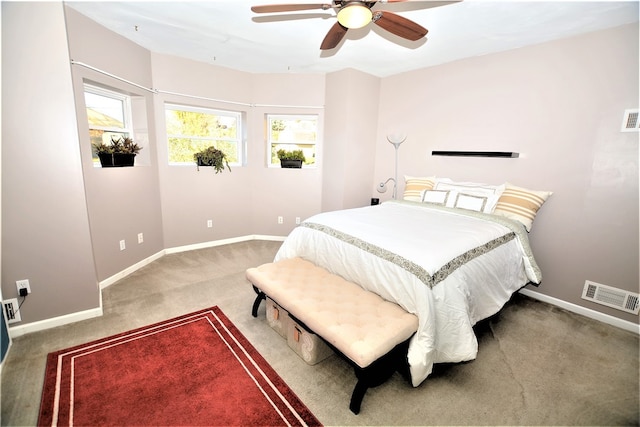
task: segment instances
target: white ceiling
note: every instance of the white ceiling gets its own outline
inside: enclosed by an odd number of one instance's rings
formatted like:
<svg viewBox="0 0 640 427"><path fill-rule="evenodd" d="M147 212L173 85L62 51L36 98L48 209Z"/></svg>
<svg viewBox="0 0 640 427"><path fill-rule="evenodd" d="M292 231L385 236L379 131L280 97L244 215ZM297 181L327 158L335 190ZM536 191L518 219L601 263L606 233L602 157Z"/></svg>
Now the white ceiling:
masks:
<svg viewBox="0 0 640 427"><path fill-rule="evenodd" d="M470 0L422 10L427 1L410 0L400 3L378 4L374 7L394 12L418 23L430 30L426 38L415 42L408 42L372 24L358 30L349 30L342 43L330 51L319 51L320 43L336 20L334 10L316 10L282 13L275 16L253 13L249 6L279 3L323 3L323 0L215 0L211 1L161 1L127 2L115 1L65 2L70 7L153 52L178 56L253 73L323 73L352 68L381 77L470 57L507 50L639 21L639 1L603 2L583 1L498 1Z"/></svg>

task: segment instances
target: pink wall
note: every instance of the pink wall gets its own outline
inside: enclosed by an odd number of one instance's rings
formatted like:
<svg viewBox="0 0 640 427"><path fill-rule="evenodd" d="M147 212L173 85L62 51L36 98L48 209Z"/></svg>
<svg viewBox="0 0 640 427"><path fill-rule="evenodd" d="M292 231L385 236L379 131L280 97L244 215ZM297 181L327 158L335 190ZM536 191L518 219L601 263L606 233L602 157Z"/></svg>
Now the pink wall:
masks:
<svg viewBox="0 0 640 427"><path fill-rule="evenodd" d="M327 211L364 206L370 204L369 191L373 175L375 155L374 145L376 138L376 128L380 79L353 69L338 71L327 75L325 136L323 145L326 162L325 172L323 176L322 203L322 210Z"/></svg>
<svg viewBox="0 0 640 427"><path fill-rule="evenodd" d="M14 326L73 313L92 311L99 307L100 297L95 270L83 180L70 67L63 10L61 3L2 2L2 293L3 298L17 298L16 280L29 279L32 293L25 300L20 310L22 321Z"/></svg>
<svg viewBox="0 0 640 427"><path fill-rule="evenodd" d="M376 177L393 176L393 150L383 137L386 128L401 125L409 136L400 149L400 174L423 176L435 175L455 179L499 184L506 181L533 189L554 191L553 195L540 211L530 236L535 254L543 273L543 284L535 291L638 323L638 317L589 303L580 298L585 279L638 293L638 133L620 133L624 109L638 108L638 28L636 24L525 48L474 58L385 78L382 82L378 127ZM432 157L431 150L490 150L520 152L520 158L510 159Z"/></svg>
<svg viewBox="0 0 640 427"><path fill-rule="evenodd" d="M515 184L555 192L538 216L530 237L545 279L539 292L637 323L639 318L580 300L580 293L585 279L638 292L638 133L619 133L624 108L638 108L638 24L502 53L470 59L381 79L350 69L329 75L305 74L256 75L148 52L67 9L67 44L63 9L58 3L3 3L3 106L3 148L3 297L16 296L15 279L35 278L34 293L22 310L27 323L96 307L100 299L96 283L164 249L250 235L285 236L295 225L295 217L305 218L323 210L366 205L371 197L389 198L374 191L377 183L393 174L394 150L384 137L388 132L405 131L409 136L400 149L400 174L446 176L453 179ZM166 101L229 109L229 104L166 94L139 94L145 98L149 121L146 165L123 172L92 169L81 109L74 111L73 100L79 104L81 78L89 78L137 93L135 89L68 64L71 57L133 81L161 90L249 104L232 107L247 114L247 165L216 175L209 170L197 172L195 166L167 166L163 105ZM265 113L319 113L325 131L316 169L290 170L266 167ZM522 153L519 159L470 159L430 157L432 149L514 150ZM139 231L145 232L145 244L119 252L118 239L134 240ZM54 132L57 151L44 150L41 142ZM126 188L113 206L100 199L103 192L112 196ZM25 146L36 153L35 162L24 161ZM32 126L34 119L49 124L45 127ZM208 218L214 221L213 229L205 228ZM285 224L277 225L277 216L284 216ZM47 290L37 293L41 279Z"/></svg>
<svg viewBox="0 0 640 427"><path fill-rule="evenodd" d="M230 238L257 235L286 236L295 226L295 217L303 219L319 211L320 204L321 156L315 169L292 169L266 168L265 114L319 114L321 121L324 115L324 75L303 75L276 74L272 75L255 75L164 55L152 54L154 86L164 91L207 98L211 100L166 94L159 94L156 98L158 141L166 140L162 110L165 102L175 102L204 107L236 110L245 113L247 118L246 138L247 164L240 168L233 168L231 173L212 174L208 169L197 172L195 166L168 166L166 144L158 144L158 153L165 247L169 248ZM207 219L213 220L213 228L206 228ZM283 224L277 224L278 215L284 218ZM220 102L218 100L236 102L243 105Z"/></svg>
<svg viewBox="0 0 640 427"><path fill-rule="evenodd" d="M79 133L77 144L81 152L88 213L90 218L92 245L94 251L98 280L102 281L119 273L134 264L163 250L162 223L157 163L153 160L157 149L153 100L154 95L150 92L78 65L73 65L72 71L77 111L77 126ZM84 107L84 86L85 82L101 84L136 97L139 115L146 113L147 120L139 120L144 124L135 126L134 140L144 147L136 159L136 166L131 168L97 168L93 166L86 111ZM150 52L99 25L70 8L65 8L70 55L74 60L102 70L147 88L152 88ZM120 240L125 240L126 250L120 251ZM142 233L144 242L138 243L138 233Z"/></svg>

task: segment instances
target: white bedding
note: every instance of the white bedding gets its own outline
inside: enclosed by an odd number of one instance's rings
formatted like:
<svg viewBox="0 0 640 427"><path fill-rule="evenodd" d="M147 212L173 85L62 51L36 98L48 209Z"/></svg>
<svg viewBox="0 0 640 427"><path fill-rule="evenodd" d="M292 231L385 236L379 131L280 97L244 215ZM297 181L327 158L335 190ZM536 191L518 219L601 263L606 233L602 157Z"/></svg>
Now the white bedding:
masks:
<svg viewBox="0 0 640 427"><path fill-rule="evenodd" d="M522 226L503 217L404 201L390 201L380 205L318 214L306 220L289 235L276 255L275 261L298 256L345 278L399 305L419 317L419 327L410 344L408 356L413 385L418 386L431 372L434 363L467 361L476 358L477 341L472 328L475 323L498 312L514 292L529 282L540 283L540 272L531 253L526 232Z"/></svg>

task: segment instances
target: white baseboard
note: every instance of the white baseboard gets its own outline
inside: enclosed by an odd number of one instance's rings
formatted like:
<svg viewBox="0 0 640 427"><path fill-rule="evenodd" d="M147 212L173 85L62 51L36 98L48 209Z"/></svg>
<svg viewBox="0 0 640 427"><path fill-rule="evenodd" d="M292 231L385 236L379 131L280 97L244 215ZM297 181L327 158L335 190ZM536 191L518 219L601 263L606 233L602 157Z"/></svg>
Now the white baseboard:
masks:
<svg viewBox="0 0 640 427"><path fill-rule="evenodd" d="M163 250L145 259L140 261L135 264L108 278L100 282L99 285L101 290L129 275L143 267L160 258L165 255L165 250Z"/></svg>
<svg viewBox="0 0 640 427"><path fill-rule="evenodd" d="M241 242L253 240L285 241L286 236L251 235L244 236L219 240L200 243L170 248L165 250L166 254L176 253L194 250L207 248Z"/></svg>
<svg viewBox="0 0 640 427"><path fill-rule="evenodd" d="M284 242L286 238L286 236L279 236L261 235L254 235L251 237L255 240L259 240L276 241L280 241Z"/></svg>
<svg viewBox="0 0 640 427"><path fill-rule="evenodd" d="M34 322L23 325L13 326L9 329L9 335L13 338L30 333L48 329L80 321L102 316L103 312L102 307L96 308L52 318Z"/></svg>
<svg viewBox="0 0 640 427"><path fill-rule="evenodd" d="M584 316L640 335L640 325L584 307L536 292L529 289L521 289L519 292L524 295L540 301L545 302Z"/></svg>
<svg viewBox="0 0 640 427"><path fill-rule="evenodd" d="M286 236L251 235L250 235L238 237L206 242L195 244L176 247L165 249L151 256L100 282L100 289L103 289L129 275L143 267L160 258L167 254L171 254L219 246L246 241L255 240L284 241Z"/></svg>
<svg viewBox="0 0 640 427"><path fill-rule="evenodd" d="M99 297L99 307L97 308L34 322L23 325L12 326L8 328L9 333L11 338L76 322L102 316L103 315L102 294L102 290L114 283L167 254L175 253L235 243L252 240L284 241L285 236L253 235L248 235L242 237L218 240L197 244L171 248L163 250L127 268L100 282L99 285L100 292Z"/></svg>

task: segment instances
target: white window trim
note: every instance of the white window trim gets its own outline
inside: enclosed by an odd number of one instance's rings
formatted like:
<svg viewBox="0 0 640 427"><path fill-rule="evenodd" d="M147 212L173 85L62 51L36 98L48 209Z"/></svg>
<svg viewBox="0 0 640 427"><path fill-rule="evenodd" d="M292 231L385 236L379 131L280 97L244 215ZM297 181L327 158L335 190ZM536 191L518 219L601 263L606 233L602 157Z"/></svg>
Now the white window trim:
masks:
<svg viewBox="0 0 640 427"><path fill-rule="evenodd" d="M105 126L93 126L89 125L89 129L96 129L113 132L126 132L131 136L133 135L131 99L129 95L124 94L114 91L95 86L85 83L84 86L84 91L97 95L114 99L116 99L123 102L124 127L122 128Z"/></svg>
<svg viewBox="0 0 640 427"><path fill-rule="evenodd" d="M245 154L244 137L244 129L243 116L242 112L230 110L223 110L214 108L200 107L191 105L177 104L166 102L164 104L164 110L185 111L207 114L235 117L238 124L237 135L239 136L235 139L226 139L202 137L187 135L172 134L166 133L167 151L167 161L170 166L183 166L187 165L192 166L194 162L174 162L168 161L169 152L168 139L172 137L179 138L185 138L201 140L223 140L237 142L238 152L238 162L229 162L229 166L236 167L243 166Z"/></svg>
<svg viewBox="0 0 640 427"><path fill-rule="evenodd" d="M308 165L302 164L302 168L307 169L313 169L318 168L319 154L319 150L321 135L321 116L316 113L285 114L281 113L266 113L265 118L267 123L266 146L266 163L268 168L281 168L280 163L271 163L271 147L272 143L271 139L270 122L271 119L275 119L282 118L290 120L301 119L307 119L312 117L316 119L316 141L313 143L305 143L307 144L315 146L315 161L313 165ZM276 143L279 144L286 144L284 143Z"/></svg>
<svg viewBox="0 0 640 427"><path fill-rule="evenodd" d="M123 133L132 138L134 134L133 129L133 121L131 101L131 96L114 90L107 89L89 84L90 83L83 83L83 102L84 100L84 93L88 92L89 93L121 101L123 104L123 113L124 127L119 127L92 125L87 121L89 132L93 129L100 130L106 132ZM100 161L93 157L93 148L91 148L92 160L94 168L101 168ZM85 112L87 107L85 101Z"/></svg>

